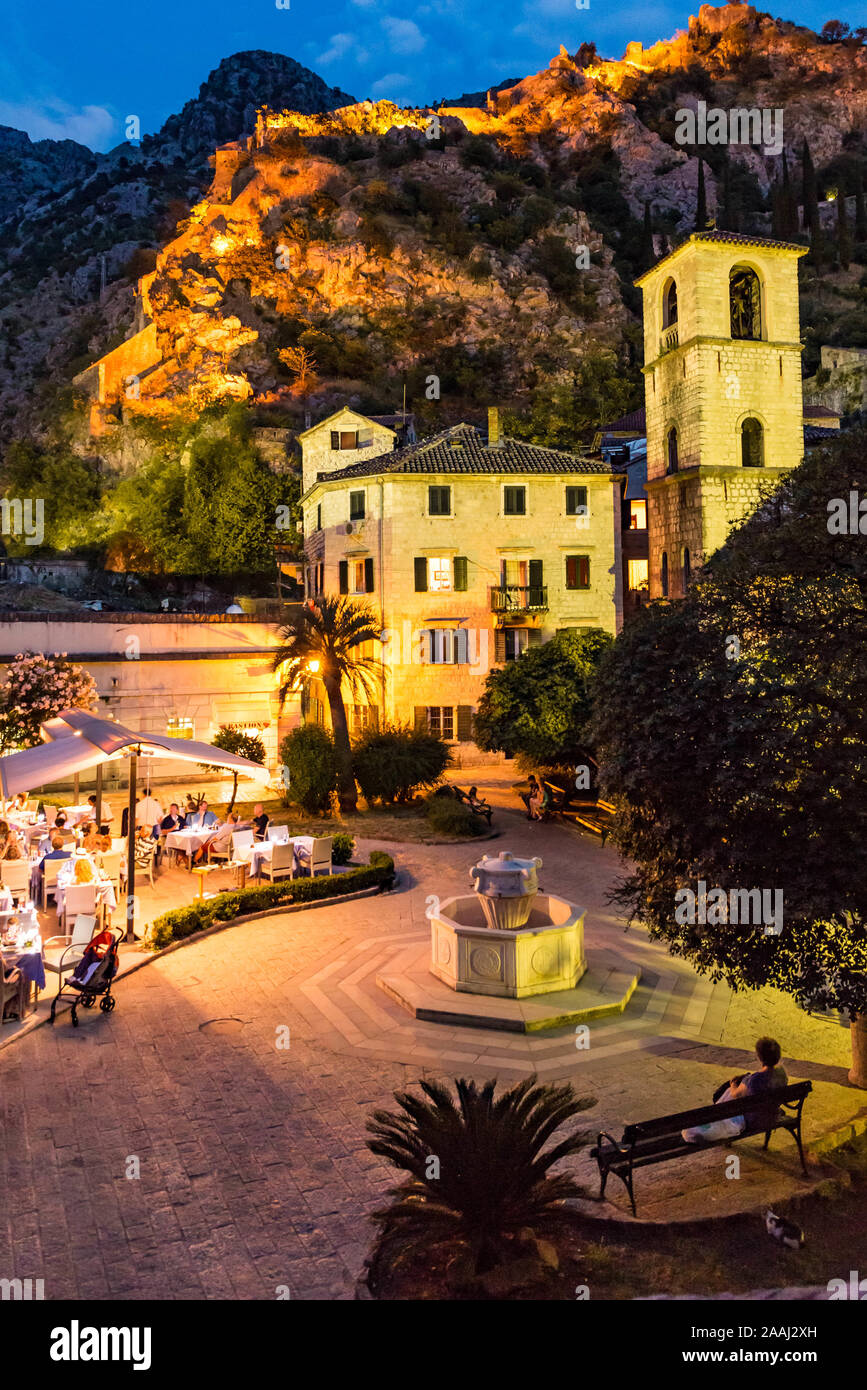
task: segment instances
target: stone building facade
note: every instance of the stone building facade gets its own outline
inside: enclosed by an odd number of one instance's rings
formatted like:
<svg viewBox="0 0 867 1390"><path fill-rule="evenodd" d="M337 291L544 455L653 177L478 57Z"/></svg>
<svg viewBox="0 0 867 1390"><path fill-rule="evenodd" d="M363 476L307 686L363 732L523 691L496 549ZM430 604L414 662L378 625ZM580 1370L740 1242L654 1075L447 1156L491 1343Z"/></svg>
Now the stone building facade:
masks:
<svg viewBox="0 0 867 1390"><path fill-rule="evenodd" d="M644 298L645 384L647 435L649 578L650 598L682 596L692 575L725 540L731 527L755 509L764 483L801 462L804 447L797 262L806 248L724 232L697 233L638 279Z"/></svg>
<svg viewBox="0 0 867 1390"><path fill-rule="evenodd" d="M306 489L303 496L306 596L337 592L358 596L375 608L382 632L379 687L369 701L358 695L350 716L356 731L375 719L411 721L433 728L453 743L464 760L479 758L472 739L472 718L489 671L566 628L601 628L614 635L623 623L620 477L600 458L582 458L500 436L497 412L492 410L487 435L468 424L445 430L430 440L338 468L322 470L308 456L309 438L302 437ZM315 718L324 715L324 696L312 689Z"/></svg>

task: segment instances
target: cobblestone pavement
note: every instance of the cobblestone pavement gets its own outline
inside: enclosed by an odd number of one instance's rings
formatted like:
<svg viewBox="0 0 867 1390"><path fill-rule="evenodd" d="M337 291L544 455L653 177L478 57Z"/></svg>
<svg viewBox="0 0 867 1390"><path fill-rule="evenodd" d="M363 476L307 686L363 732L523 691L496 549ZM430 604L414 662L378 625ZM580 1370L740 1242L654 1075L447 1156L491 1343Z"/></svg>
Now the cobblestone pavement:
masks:
<svg viewBox="0 0 867 1390"><path fill-rule="evenodd" d="M567 1076L599 1103L583 1118L592 1130L701 1102L721 1078L750 1065L745 1045L726 1041L732 1002L724 986L711 987L636 930L625 933L604 898L618 867L615 852L556 825L529 825L512 812L498 814L504 837L483 848L541 854L544 884L587 907L587 940L612 947L641 965L646 979L622 1018L599 1024L588 1051L576 1051L573 1035L531 1040L417 1023L373 985L373 975L396 951L425 935L427 895L463 889L478 847L394 845L402 881L394 894L233 927L165 956L119 982L114 1014L84 1013L78 1030L61 1014L54 1029L40 1027L0 1053L3 1135L0 1177L6 1197L0 1241L0 1276L44 1278L46 1298L275 1298L283 1285L299 1299L350 1298L370 1237L365 1215L379 1203L395 1176L365 1148L365 1119L423 1074L498 1076L509 1082L534 1067L544 1076ZM800 1189L793 1144L782 1135L763 1158L753 1140L742 1146L743 1187L724 1178L721 1150L640 1177L639 1215L657 1218L719 1211ZM790 1075L813 1077L816 1090L807 1111L809 1134L824 1131L861 1109L865 1095L846 1086L839 1030L823 1019L799 1035L796 1015L769 993L752 1000L749 1021L781 1036ZM622 1193L614 1191L614 1208L595 1207L596 1214L626 1213ZM503 803L502 783L492 778L486 790Z"/></svg>

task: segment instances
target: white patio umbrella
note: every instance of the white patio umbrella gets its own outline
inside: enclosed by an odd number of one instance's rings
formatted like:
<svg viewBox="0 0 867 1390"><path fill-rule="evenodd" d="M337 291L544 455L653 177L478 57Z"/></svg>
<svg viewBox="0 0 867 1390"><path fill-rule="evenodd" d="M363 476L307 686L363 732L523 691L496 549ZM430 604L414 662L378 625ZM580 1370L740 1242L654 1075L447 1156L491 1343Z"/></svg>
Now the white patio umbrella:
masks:
<svg viewBox="0 0 867 1390"><path fill-rule="evenodd" d="M106 762L125 757L129 759L129 805L127 861L127 941L134 940L135 861L134 856L134 822L137 785L138 757L146 756L176 759L215 766L267 780L267 770L261 765L203 742L132 731L116 722L79 709L69 709L41 725L43 744L0 758L0 789L5 800L18 792L47 785L89 768L97 768L97 820L101 819L101 769Z"/></svg>

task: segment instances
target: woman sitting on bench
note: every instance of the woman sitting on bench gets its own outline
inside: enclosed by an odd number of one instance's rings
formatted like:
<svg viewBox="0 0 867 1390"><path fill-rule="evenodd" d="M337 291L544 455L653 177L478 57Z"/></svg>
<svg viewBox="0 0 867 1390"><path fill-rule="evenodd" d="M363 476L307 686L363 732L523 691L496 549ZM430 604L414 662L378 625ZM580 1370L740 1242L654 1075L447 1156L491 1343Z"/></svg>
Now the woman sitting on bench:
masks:
<svg viewBox="0 0 867 1390"><path fill-rule="evenodd" d="M786 1070L780 1066L781 1050L779 1043L770 1037L760 1037L756 1043L756 1055L761 1065L761 1070L733 1078L717 1090L712 1100L718 1104L746 1097L754 1097L770 1090L784 1088L789 1084ZM688 1144L736 1137L747 1127L744 1116L734 1116L700 1126L683 1130L682 1137Z"/></svg>
<svg viewBox="0 0 867 1390"><path fill-rule="evenodd" d="M467 804L478 814L487 818L489 825L491 820L492 810L491 805L478 796L478 791L476 786L471 786L467 794Z"/></svg>

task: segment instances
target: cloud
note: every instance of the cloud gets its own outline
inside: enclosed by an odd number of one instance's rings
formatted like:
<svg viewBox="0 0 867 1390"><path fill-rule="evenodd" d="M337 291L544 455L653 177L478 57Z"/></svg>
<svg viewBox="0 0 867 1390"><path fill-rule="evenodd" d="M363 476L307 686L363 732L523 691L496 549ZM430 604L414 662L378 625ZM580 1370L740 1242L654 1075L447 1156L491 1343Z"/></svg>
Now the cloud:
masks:
<svg viewBox="0 0 867 1390"><path fill-rule="evenodd" d="M410 54L418 52L425 46L426 39L414 21L410 20L391 17L386 17L383 21L383 27L386 31L392 50L397 53L404 54Z"/></svg>
<svg viewBox="0 0 867 1390"><path fill-rule="evenodd" d="M329 40L329 47L315 59L316 63L322 65L334 63L349 58L358 63L365 63L368 59L368 52L360 47L358 39L354 34L342 32L332 35Z"/></svg>
<svg viewBox="0 0 867 1390"><path fill-rule="evenodd" d="M75 108L57 98L49 97L37 103L12 103L0 100L0 123L26 132L33 140L48 139L61 140L70 139L94 149L108 148L115 134L117 123L116 117L104 107L93 105Z"/></svg>
<svg viewBox="0 0 867 1390"><path fill-rule="evenodd" d="M397 72L390 72L372 84L371 90L374 95L379 96L388 95L398 89L405 87L410 84L411 79L408 75Z"/></svg>

